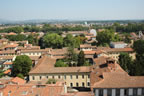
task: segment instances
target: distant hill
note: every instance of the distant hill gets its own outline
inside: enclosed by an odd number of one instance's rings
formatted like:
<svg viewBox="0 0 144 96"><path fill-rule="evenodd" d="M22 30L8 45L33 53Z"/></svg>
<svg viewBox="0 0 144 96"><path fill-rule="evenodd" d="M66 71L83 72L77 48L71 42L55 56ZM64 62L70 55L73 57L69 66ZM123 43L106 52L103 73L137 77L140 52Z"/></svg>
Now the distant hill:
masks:
<svg viewBox="0 0 144 96"><path fill-rule="evenodd" d="M8 20L0 19L0 24L35 24L46 23L50 23L54 24L59 23L67 24L71 23L76 24L84 24L85 21L87 21L87 23L112 23L116 22L123 23L142 23L140 22L144 23L144 20L65 20L53 19L49 20L45 19L40 19L26 20L20 21Z"/></svg>

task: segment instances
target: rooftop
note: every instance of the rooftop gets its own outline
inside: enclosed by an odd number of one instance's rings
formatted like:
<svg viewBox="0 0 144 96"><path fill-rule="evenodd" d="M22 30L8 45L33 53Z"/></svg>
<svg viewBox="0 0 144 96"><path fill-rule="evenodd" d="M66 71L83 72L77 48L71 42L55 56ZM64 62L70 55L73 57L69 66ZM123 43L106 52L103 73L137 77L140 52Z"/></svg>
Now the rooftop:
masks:
<svg viewBox="0 0 144 96"><path fill-rule="evenodd" d="M82 66L84 67L54 67L56 60L56 59L46 56L43 57L39 60L37 65L31 70L29 74L45 73L66 73L81 72L90 72L90 67ZM42 69L44 70L41 70Z"/></svg>

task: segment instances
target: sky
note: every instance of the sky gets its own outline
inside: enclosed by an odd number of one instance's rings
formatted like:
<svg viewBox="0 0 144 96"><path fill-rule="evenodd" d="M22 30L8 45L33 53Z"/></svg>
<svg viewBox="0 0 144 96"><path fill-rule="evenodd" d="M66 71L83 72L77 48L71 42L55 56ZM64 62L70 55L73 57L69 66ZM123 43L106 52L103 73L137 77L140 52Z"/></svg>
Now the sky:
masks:
<svg viewBox="0 0 144 96"><path fill-rule="evenodd" d="M0 0L0 19L11 20L23 20L42 19L58 19L79 20L123 20L144 19L144 0Z"/></svg>

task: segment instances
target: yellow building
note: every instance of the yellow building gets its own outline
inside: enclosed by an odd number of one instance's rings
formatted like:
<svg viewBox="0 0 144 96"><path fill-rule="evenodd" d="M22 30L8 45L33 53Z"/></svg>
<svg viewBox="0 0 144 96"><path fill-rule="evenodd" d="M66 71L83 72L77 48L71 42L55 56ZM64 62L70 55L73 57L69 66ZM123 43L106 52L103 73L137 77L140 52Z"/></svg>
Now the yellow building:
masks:
<svg viewBox="0 0 144 96"><path fill-rule="evenodd" d="M42 81L43 79L47 79L47 80L51 78L58 80L62 80L65 81L66 85L69 87L85 87L89 88L90 86L90 67L54 67L54 65L56 61L56 59L46 56L43 56L39 61L35 67L30 71L29 76L30 81Z"/></svg>

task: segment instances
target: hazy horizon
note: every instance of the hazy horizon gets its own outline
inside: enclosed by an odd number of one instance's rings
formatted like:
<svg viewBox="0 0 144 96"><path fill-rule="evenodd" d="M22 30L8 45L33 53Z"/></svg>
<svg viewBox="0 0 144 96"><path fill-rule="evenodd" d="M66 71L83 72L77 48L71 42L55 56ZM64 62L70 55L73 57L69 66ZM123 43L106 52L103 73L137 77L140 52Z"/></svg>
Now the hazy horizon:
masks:
<svg viewBox="0 0 144 96"><path fill-rule="evenodd" d="M0 3L0 13L1 11L0 19L17 21L30 20L143 20L144 18L144 8L143 3L144 5L144 0L107 0L109 1L103 0L42 0L10 0L1 0Z"/></svg>

